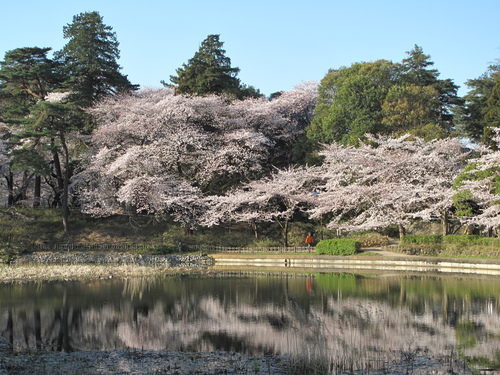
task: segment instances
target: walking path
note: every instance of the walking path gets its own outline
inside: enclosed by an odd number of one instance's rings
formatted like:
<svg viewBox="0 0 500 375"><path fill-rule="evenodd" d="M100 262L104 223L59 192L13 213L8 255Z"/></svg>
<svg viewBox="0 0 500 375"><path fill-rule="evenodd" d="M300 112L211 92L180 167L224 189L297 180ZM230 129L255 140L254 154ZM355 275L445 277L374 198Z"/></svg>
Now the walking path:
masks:
<svg viewBox="0 0 500 375"><path fill-rule="evenodd" d="M404 254L376 248L366 248L361 252L369 252L373 256L367 255L341 256L285 253L279 254L254 254L220 253L209 255L215 259L215 269L226 270L248 269L287 270L319 272L334 272L340 270L346 270L353 272L368 270L386 271L450 273L461 274L475 274L500 276L500 259L494 258L473 258L422 256Z"/></svg>

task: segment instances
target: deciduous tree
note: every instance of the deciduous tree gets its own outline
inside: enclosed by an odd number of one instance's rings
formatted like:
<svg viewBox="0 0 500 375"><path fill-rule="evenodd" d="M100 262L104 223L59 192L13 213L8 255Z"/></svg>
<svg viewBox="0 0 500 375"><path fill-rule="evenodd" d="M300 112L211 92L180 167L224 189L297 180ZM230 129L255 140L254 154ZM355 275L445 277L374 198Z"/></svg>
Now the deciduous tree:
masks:
<svg viewBox="0 0 500 375"><path fill-rule="evenodd" d="M360 147L344 146L336 143L324 146L322 154L325 159L322 175L327 181L317 196L318 206L311 211L312 218L324 216L330 218L329 227L333 227L359 230L364 229L384 228L390 225L398 225L403 235L405 225L413 218L430 219L432 215L439 215L443 221L443 232L447 232L447 213L452 204L453 180L461 171L465 162L466 155L459 141L455 139L436 140L427 142L417 138L411 139L407 136L396 138L366 135L370 143L362 143Z"/></svg>
<svg viewBox="0 0 500 375"><path fill-rule="evenodd" d="M439 123L439 113L436 108L439 108L439 93L431 86L419 86L411 84L406 86L395 85L388 91L387 96L382 106L383 117L382 122L386 127L386 132L401 135L407 133L411 133L427 140L439 138L443 138L446 134L441 127L436 125Z"/></svg>
<svg viewBox="0 0 500 375"><path fill-rule="evenodd" d="M311 94L304 91L293 94L284 94L280 100L270 101L261 98L229 101L219 96L193 96L173 95L172 89L148 90L108 99L88 111L96 117L99 125L93 136L93 149L75 183L79 186L85 211L98 215L108 215L123 211L122 203L133 202L132 198L119 199L123 187L127 185L129 190L153 179L177 180L179 184L187 184L204 196L221 195L243 183L261 178L273 168L271 162L279 152L272 151L278 142L291 145L304 131L304 119L311 110L311 100L307 100ZM165 210L160 209L161 205L154 203L157 214L174 214L170 210L174 205L165 206ZM194 202L202 203L194 190L184 189L195 206ZM146 205L139 205L137 209L145 210ZM175 184L162 184L167 187Z"/></svg>
<svg viewBox="0 0 500 375"><path fill-rule="evenodd" d="M321 81L319 89L318 103L316 108L314 121L308 131L308 136L320 142L340 142L344 144L357 144L359 138L363 137L367 133L383 133L382 117L382 107L389 89L393 86L398 73L398 66L384 59L369 63L355 63L351 66L329 71Z"/></svg>
<svg viewBox="0 0 500 375"><path fill-rule="evenodd" d="M489 232L500 227L500 153L497 148L493 149L483 147L478 157L471 159L464 172L455 180L455 187L459 193L460 202L467 201L466 209L459 213L459 217L465 225L477 226L487 232ZM493 141L500 145L500 128L491 128L495 135Z"/></svg>
<svg viewBox="0 0 500 375"><path fill-rule="evenodd" d="M366 133L387 135L396 134L404 134L409 131L415 134L438 138L449 136L454 129L452 109L463 103L457 95L458 87L450 79L440 80L438 70L428 68L434 64L418 45L411 51L407 52L408 57L399 63L383 60L366 63L355 63L351 66L329 71L321 81L317 106L315 110L315 117L308 131L308 136L320 142L338 142L356 145Z"/></svg>
<svg viewBox="0 0 500 375"><path fill-rule="evenodd" d="M319 177L317 171L313 173L311 168L301 168L277 169L271 176L250 182L239 189L235 190L224 196L211 198L211 208L207 213L204 223L209 226L222 223L237 222L246 222L251 223L257 238L257 223L268 222L275 222L279 224L282 230L283 246L288 247L288 237L289 223L298 212L304 212L316 203L314 192L317 186Z"/></svg>

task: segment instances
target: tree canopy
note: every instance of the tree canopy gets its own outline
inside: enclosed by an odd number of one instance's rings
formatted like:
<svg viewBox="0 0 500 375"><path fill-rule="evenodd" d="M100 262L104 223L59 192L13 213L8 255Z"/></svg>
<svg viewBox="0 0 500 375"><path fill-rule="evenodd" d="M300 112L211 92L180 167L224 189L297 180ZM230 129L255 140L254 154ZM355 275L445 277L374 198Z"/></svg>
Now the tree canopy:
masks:
<svg viewBox="0 0 500 375"><path fill-rule="evenodd" d="M170 80L174 86L176 94L192 94L196 95L223 94L239 98L260 96L259 91L250 86L243 85L237 77L240 70L239 68L231 66L231 59L225 55L226 51L223 48L223 42L219 40L220 35L209 35L201 44L199 49L191 59L176 70L176 76L170 76ZM170 85L162 81L165 86Z"/></svg>
<svg viewBox="0 0 500 375"><path fill-rule="evenodd" d="M329 227L363 230L381 228L396 224L402 229L413 218L430 219L431 215L439 215L445 218L452 204L453 181L463 169L466 162L467 154L458 140L449 138L439 140L427 141L407 135L399 138L367 135L368 143L363 143L358 147L347 146L336 143L325 145L322 154L325 160L320 170L320 175L325 181L323 186L318 187L317 204L311 211L312 218L324 216L330 221Z"/></svg>
<svg viewBox="0 0 500 375"><path fill-rule="evenodd" d="M319 85L315 82L304 83L290 91L278 92L265 99L254 87L242 84L218 35L209 35L192 58L171 76L168 88L139 90L120 72L117 36L97 12L86 12L75 16L63 29L66 46L49 58L51 48L25 47L8 51L0 65L0 163L1 183L7 186L9 205L28 203L27 193L43 186L46 203L63 208L63 223L67 230L69 207L72 203L89 213L99 216L130 212L172 217L188 229L225 223L278 221L283 227L283 241L287 243L288 223L294 220L328 220L330 227L357 229L381 228L388 225L403 226L414 218L427 219L440 215L446 225L447 211L459 212L461 203L473 204L472 219L462 220L489 228L498 227L498 139L495 135L500 123L500 65L492 65L484 75L467 83L471 89L464 102L457 95L458 87L449 79L441 79L429 56L417 44L399 64L386 60L354 63L350 66L329 70ZM452 182L462 170L467 152L455 135L465 136L487 145L455 182L460 197L453 202ZM306 154L319 149L317 157L308 159ZM95 128L83 128L90 117Z"/></svg>
<svg viewBox="0 0 500 375"><path fill-rule="evenodd" d="M18 201L29 202L26 192L34 178L34 204L40 202L41 178L44 177L50 192L45 194L51 206L62 207L64 230L68 231L69 201L69 183L74 165L85 148L78 148L84 143L75 139L83 133L84 125L90 123L88 115L82 111L82 107L88 107L108 96L120 93L134 91L137 87L119 72L120 68L116 61L119 57L118 43L111 27L104 25L98 12L87 12L75 16L72 23L63 28L64 38L70 39L67 45L51 59L47 56L52 48L25 47L8 51L0 65L0 120L6 124L1 135L3 143L2 151L8 162L1 167L9 190L8 204L13 205Z"/></svg>
<svg viewBox="0 0 500 375"><path fill-rule="evenodd" d="M450 80L441 80L437 78L439 74L436 69L429 69L433 64L429 56L424 54L421 47L417 46L411 51L407 52L408 57L399 63L383 60L372 62L355 63L351 66L329 71L320 83L319 96L314 119L308 133L311 138L320 142L340 142L344 144L356 144L366 133L379 134L404 134L408 132L425 137L427 139L447 137L455 129L451 109L462 102L457 95L457 86Z"/></svg>
<svg viewBox="0 0 500 375"><path fill-rule="evenodd" d="M475 142L479 142L485 144L496 147L496 143L492 142L493 134L490 129L491 125L486 117L487 113L493 109L495 105L494 101L489 99L492 95L497 81L500 76L500 62L489 66L486 72L477 78L468 80L467 83L469 90L464 97L464 105L456 107L455 112L459 120L460 128L463 134ZM496 105L500 105L498 102Z"/></svg>
<svg viewBox="0 0 500 375"><path fill-rule="evenodd" d="M88 107L102 99L108 95L132 91L139 87L131 84L126 76L120 73L121 68L117 61L120 55L118 48L119 44L116 37L116 33L112 31L112 27L105 25L99 13L94 11L82 13L73 17L73 22L63 27L64 38L69 40L62 50L55 54L56 59L60 62L65 76L65 87L72 92L70 100L84 107Z"/></svg>

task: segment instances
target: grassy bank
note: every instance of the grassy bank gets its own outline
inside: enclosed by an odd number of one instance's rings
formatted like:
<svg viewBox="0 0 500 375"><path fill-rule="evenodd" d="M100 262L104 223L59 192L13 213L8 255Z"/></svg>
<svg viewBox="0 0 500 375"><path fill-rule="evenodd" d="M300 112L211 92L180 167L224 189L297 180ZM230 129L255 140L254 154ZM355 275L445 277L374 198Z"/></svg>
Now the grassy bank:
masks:
<svg viewBox="0 0 500 375"><path fill-rule="evenodd" d="M202 228L187 234L179 224L167 220L159 221L150 216L117 216L106 218L94 218L73 210L70 216L70 234L63 233L60 211L56 209L30 209L10 208L0 210L0 263L8 262L21 253L35 251L88 251L89 246L98 245L95 251L117 251L144 254L189 251L198 246L269 248L283 246L282 230L277 223L264 223L258 225L258 238L251 226L242 224L222 227ZM500 253L498 243L486 243L481 239L467 237L455 242L443 241L436 243L402 243L400 247L389 249L416 255L462 256L477 257L498 257ZM335 233L310 223L292 222L288 234L288 244L292 247L304 246L305 235L309 232L313 232L316 241L337 237ZM389 245L393 240L389 236L371 232L349 234L349 238L361 242L363 248L379 248Z"/></svg>
<svg viewBox="0 0 500 375"><path fill-rule="evenodd" d="M439 235L406 235L397 248L398 251L413 255L440 256L465 257L473 257L500 258L500 238L486 237L474 235L449 235L445 236Z"/></svg>
<svg viewBox="0 0 500 375"><path fill-rule="evenodd" d="M8 262L22 252L41 251L55 251L78 250L79 245L87 251L89 245L100 244L96 251L120 251L144 254L151 253L167 253L185 251L199 245L234 247L275 247L282 246L281 228L276 224L268 223L259 226L258 239L249 225L219 227L207 229L202 228L187 234L179 224L167 220L159 221L147 215L131 217L123 215L106 218L95 218L76 211L71 211L69 235L63 232L60 211L55 209L0 209L0 262ZM302 246L305 234L314 229L309 225L299 223L291 225L289 233L289 246ZM73 244L67 248L65 244Z"/></svg>

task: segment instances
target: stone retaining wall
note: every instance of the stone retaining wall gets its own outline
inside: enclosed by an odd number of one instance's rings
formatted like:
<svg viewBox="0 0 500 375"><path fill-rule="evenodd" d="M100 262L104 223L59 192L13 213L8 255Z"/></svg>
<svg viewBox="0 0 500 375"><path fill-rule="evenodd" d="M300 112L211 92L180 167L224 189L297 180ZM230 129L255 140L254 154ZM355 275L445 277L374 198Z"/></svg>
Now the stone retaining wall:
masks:
<svg viewBox="0 0 500 375"><path fill-rule="evenodd" d="M77 253L55 253L49 252L47 253L33 253L21 255L14 260L11 264L23 265L30 264L45 264L68 265L86 264L105 265L151 265L173 267L196 267L212 265L213 259L205 255L140 255L112 253L91 253L87 252Z"/></svg>

